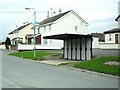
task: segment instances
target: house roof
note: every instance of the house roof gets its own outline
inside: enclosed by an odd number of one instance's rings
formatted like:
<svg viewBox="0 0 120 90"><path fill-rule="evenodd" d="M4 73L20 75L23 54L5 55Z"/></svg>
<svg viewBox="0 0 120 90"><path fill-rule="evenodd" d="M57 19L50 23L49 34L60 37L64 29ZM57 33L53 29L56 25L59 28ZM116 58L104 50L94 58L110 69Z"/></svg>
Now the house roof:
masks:
<svg viewBox="0 0 120 90"><path fill-rule="evenodd" d="M104 32L104 34L113 33L120 33L120 28L115 28Z"/></svg>
<svg viewBox="0 0 120 90"><path fill-rule="evenodd" d="M11 34L22 29L31 24L32 23L27 23L29 24L26 24L22 26L21 26L9 33L10 34Z"/></svg>
<svg viewBox="0 0 120 90"><path fill-rule="evenodd" d="M58 35L45 36L42 38L47 39L58 39L59 40L70 39L83 37L93 37L91 35L87 35L77 34L56 34Z"/></svg>
<svg viewBox="0 0 120 90"><path fill-rule="evenodd" d="M69 10L69 11L62 13L59 14L52 17L46 19L41 22L40 25L45 25L43 24L51 23L59 19L70 12L74 12L75 13L73 10ZM78 15L81 20L88 24L87 22Z"/></svg>
<svg viewBox="0 0 120 90"><path fill-rule="evenodd" d="M23 39L24 38L17 37L15 38L13 38L12 41L15 40L19 39Z"/></svg>
<svg viewBox="0 0 120 90"><path fill-rule="evenodd" d="M40 21L40 25L41 25L53 22L65 15L71 11L71 10L63 13L61 13L52 17L46 19L41 22Z"/></svg>
<svg viewBox="0 0 120 90"><path fill-rule="evenodd" d="M26 37L29 38L34 38L34 34L27 34ZM40 35L42 34L35 34L35 38L36 37Z"/></svg>
<svg viewBox="0 0 120 90"><path fill-rule="evenodd" d="M91 33L92 37L99 37L104 36L104 33Z"/></svg>
<svg viewBox="0 0 120 90"><path fill-rule="evenodd" d="M120 15L118 15L118 16L115 20L115 22L116 20L117 22L120 17Z"/></svg>
<svg viewBox="0 0 120 90"><path fill-rule="evenodd" d="M99 41L104 42L105 41L105 37L104 33L93 33L89 34L93 36L91 37L98 37L99 39Z"/></svg>

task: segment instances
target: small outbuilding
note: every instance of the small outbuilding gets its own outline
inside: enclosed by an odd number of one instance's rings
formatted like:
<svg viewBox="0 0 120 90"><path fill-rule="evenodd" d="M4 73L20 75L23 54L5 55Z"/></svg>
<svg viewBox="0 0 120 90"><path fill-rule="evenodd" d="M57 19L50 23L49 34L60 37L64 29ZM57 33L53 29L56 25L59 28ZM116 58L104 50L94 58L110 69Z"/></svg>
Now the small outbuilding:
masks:
<svg viewBox="0 0 120 90"><path fill-rule="evenodd" d="M53 39L64 40L64 42L63 55L64 59L81 60L88 60L92 59L92 37L91 35L87 35L73 34L60 34L56 35L46 36L43 38L48 39Z"/></svg>

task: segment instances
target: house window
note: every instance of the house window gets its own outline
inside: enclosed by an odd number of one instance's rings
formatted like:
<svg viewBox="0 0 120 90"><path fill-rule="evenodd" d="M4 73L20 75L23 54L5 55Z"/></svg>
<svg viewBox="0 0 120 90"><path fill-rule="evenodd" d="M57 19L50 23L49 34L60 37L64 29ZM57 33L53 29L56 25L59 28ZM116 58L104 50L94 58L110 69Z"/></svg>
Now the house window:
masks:
<svg viewBox="0 0 120 90"><path fill-rule="evenodd" d="M82 21L81 24L82 26Z"/></svg>
<svg viewBox="0 0 120 90"><path fill-rule="evenodd" d="M23 42L23 38L19 38L18 43L22 44Z"/></svg>
<svg viewBox="0 0 120 90"><path fill-rule="evenodd" d="M48 43L47 39L44 39L44 44L48 44Z"/></svg>
<svg viewBox="0 0 120 90"><path fill-rule="evenodd" d="M78 27L76 25L75 27L75 31L77 31Z"/></svg>
<svg viewBox="0 0 120 90"><path fill-rule="evenodd" d="M44 32L46 32L46 26L44 26Z"/></svg>
<svg viewBox="0 0 120 90"><path fill-rule="evenodd" d="M109 39L107 40L111 41L111 34L109 34Z"/></svg>
<svg viewBox="0 0 120 90"><path fill-rule="evenodd" d="M34 44L34 38L31 38L31 44Z"/></svg>
<svg viewBox="0 0 120 90"><path fill-rule="evenodd" d="M51 25L49 25L49 31L51 31Z"/></svg>
<svg viewBox="0 0 120 90"><path fill-rule="evenodd" d="M40 28L38 28L38 34L40 34Z"/></svg>
<svg viewBox="0 0 120 90"><path fill-rule="evenodd" d="M50 43L51 45L52 41L50 38Z"/></svg>

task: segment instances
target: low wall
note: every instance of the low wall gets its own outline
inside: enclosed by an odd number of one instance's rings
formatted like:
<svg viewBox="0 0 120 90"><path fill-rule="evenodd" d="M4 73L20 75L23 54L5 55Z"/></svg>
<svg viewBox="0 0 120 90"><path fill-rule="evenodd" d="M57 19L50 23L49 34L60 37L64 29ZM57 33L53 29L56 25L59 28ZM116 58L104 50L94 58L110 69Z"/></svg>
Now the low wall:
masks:
<svg viewBox="0 0 120 90"><path fill-rule="evenodd" d="M99 43L99 48L102 49L120 49L120 44L108 43Z"/></svg>
<svg viewBox="0 0 120 90"><path fill-rule="evenodd" d="M5 45L0 45L0 49L5 49Z"/></svg>
<svg viewBox="0 0 120 90"><path fill-rule="evenodd" d="M98 50L99 46L98 37L93 37L92 45L93 46L91 47L96 49L97 48Z"/></svg>
<svg viewBox="0 0 120 90"><path fill-rule="evenodd" d="M40 50L45 49L49 50L50 49L61 49L62 48L61 44L60 46L56 45L35 45L36 50ZM18 47L17 51L18 49L18 51L25 50L33 50L34 49L34 45L23 45L19 44Z"/></svg>

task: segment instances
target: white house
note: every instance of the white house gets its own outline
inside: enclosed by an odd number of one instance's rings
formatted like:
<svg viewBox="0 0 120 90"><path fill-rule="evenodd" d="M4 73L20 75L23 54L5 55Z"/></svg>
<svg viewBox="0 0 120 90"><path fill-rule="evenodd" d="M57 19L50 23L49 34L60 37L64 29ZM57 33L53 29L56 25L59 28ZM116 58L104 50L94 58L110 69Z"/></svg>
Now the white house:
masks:
<svg viewBox="0 0 120 90"><path fill-rule="evenodd" d="M105 43L114 44L120 44L120 28L115 28L104 32L105 36Z"/></svg>
<svg viewBox="0 0 120 90"><path fill-rule="evenodd" d="M26 24L21 26L9 33L9 36L12 43L12 45L14 45L19 42L20 43L26 43L26 34L32 34L32 30L31 29L34 25L32 23L28 23Z"/></svg>
<svg viewBox="0 0 120 90"><path fill-rule="evenodd" d="M114 20L117 21L118 21L118 28L115 28L104 32L105 36L105 42L102 42L98 41L98 37L95 36L95 38L93 34L92 37L93 35L93 48L106 49L120 49L120 0L118 3L118 15L116 19ZM102 35L101 37L103 37Z"/></svg>
<svg viewBox="0 0 120 90"><path fill-rule="evenodd" d="M34 42L34 31L33 33L34 29L33 26L34 28L34 24L32 23L28 23L26 24L21 26L9 33L10 38L12 43L12 45L14 45L18 43L23 44L33 44ZM35 35L35 40L36 44L41 44L41 40L40 42L41 39L41 36L39 31L37 27Z"/></svg>
<svg viewBox="0 0 120 90"><path fill-rule="evenodd" d="M119 49L120 47L119 48L120 44L120 28L116 28L109 30L103 32L105 33L91 33L93 39L92 44L92 48L95 49Z"/></svg>
<svg viewBox="0 0 120 90"><path fill-rule="evenodd" d="M102 49L120 49L119 44L120 46L120 28L115 28L104 32L105 36L105 42L100 44L99 43L99 48Z"/></svg>
<svg viewBox="0 0 120 90"><path fill-rule="evenodd" d="M118 17L114 20L117 21L118 21L118 26L120 29L120 15L118 15Z"/></svg>
<svg viewBox="0 0 120 90"><path fill-rule="evenodd" d="M95 49L99 49L100 47L100 43L104 43L105 41L105 37L104 33L91 33L92 39L93 39L92 44L92 48Z"/></svg>
<svg viewBox="0 0 120 90"><path fill-rule="evenodd" d="M118 28L120 28L120 0L118 3L118 17L114 20L117 21L118 21Z"/></svg>
<svg viewBox="0 0 120 90"><path fill-rule="evenodd" d="M63 34L76 34L87 35L87 31L86 31L88 24L84 19L83 19L76 13L72 10L62 13L57 14L59 15L55 15L44 20L40 22L39 27L40 25L40 28L36 30L36 37L39 33L40 36L38 37L41 37L36 40L39 41L40 41L41 45L37 46L39 45L36 45L36 49L61 49L63 46L63 40L46 39L43 38L43 37L52 35ZM22 49L20 50L24 49L29 50L27 49L33 50L33 46L27 45L21 45L20 47L19 45L19 50ZM29 34L27 34L26 37L29 43L31 43L31 39L33 38L33 35Z"/></svg>
<svg viewBox="0 0 120 90"><path fill-rule="evenodd" d="M60 13L60 14L44 20L40 23L41 30L42 32L41 37L42 35L43 40L42 44L51 45L51 44L53 45L57 45L55 44L61 45L59 44L63 45L63 55L64 59L81 60L90 60L92 57L92 37L91 35L87 35L87 31L86 31L88 24L84 19L83 19L76 13L72 10L68 11L64 13ZM53 40L56 39L58 40ZM59 41L62 40L64 41Z"/></svg>
<svg viewBox="0 0 120 90"><path fill-rule="evenodd" d="M105 42L103 43L99 43L99 48L102 49L120 49L119 45L120 47L120 0L118 3L118 17L114 20L117 21L118 21L118 28L115 28L110 30L104 31L105 37ZM97 46L98 46L98 45L97 44Z"/></svg>
<svg viewBox="0 0 120 90"><path fill-rule="evenodd" d="M41 22L40 23L41 39L41 45L59 45L63 46L63 41L50 39L45 39L42 37L47 36L61 34L67 34L65 33L70 34L80 34L87 35L87 31L86 31L88 24L84 19L83 19L76 13L72 10L62 13L59 14L52 17L46 19Z"/></svg>

